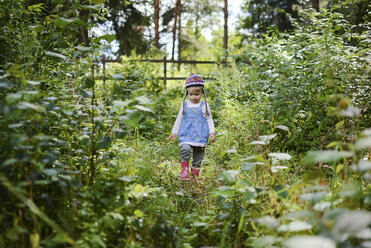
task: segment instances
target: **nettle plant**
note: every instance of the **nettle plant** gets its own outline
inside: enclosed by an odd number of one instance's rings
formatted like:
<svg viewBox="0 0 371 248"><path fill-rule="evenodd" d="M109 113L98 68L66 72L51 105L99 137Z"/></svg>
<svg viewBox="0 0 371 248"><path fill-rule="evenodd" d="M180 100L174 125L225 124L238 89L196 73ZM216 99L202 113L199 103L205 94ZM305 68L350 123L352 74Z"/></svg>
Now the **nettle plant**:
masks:
<svg viewBox="0 0 371 248"><path fill-rule="evenodd" d="M360 137L354 144L350 143L347 144L348 151L343 150L339 147L334 150L310 151L305 158L307 164L329 164L333 174L327 175L327 181L337 180L331 184L326 182L326 177L319 180L320 184L314 182L310 187L302 187L301 194L297 197L291 194L291 199L297 199L291 205L289 210L278 218L271 216L261 216L255 220L268 235L263 235L258 238L251 238L248 242L254 247L266 247L274 245L289 247L323 247L327 248L338 247L367 247L371 238L370 232L371 214L368 210L370 205L370 191L368 184L370 177L371 163L369 159L369 150L371 146L371 130L367 129L362 132ZM345 170L344 174L340 178L336 176ZM288 193L295 193L294 189L289 189ZM288 188L298 187L293 185ZM347 180L341 180L346 176Z"/></svg>
<svg viewBox="0 0 371 248"><path fill-rule="evenodd" d="M221 231L220 242L225 245L227 243L242 244L257 248L270 247L323 247L327 248L342 247L368 247L371 237L371 215L369 211L371 202L371 193L368 184L371 179L370 173L371 169L370 153L371 143L371 129L365 129L354 138L354 142L348 142L342 138L327 145L327 150L310 151L300 163L297 158L287 153L277 152L271 152L278 147L272 142L279 137L276 133L260 136L249 144L258 155L239 158L240 166L238 170L229 170L222 173L221 179L226 185L218 188L213 194L216 199L216 205L218 213L215 220ZM358 121L360 110L350 105L346 110L340 110L338 115L347 121ZM273 126L272 130L290 132L289 128L283 125ZM343 135L347 135L346 131L342 131Z"/></svg>
<svg viewBox="0 0 371 248"><path fill-rule="evenodd" d="M276 124L281 124L290 128L292 135L285 144L287 149L300 152L315 148L321 143L339 138L335 133L330 132L332 126L339 121L335 117L328 114L335 108L341 106L345 108L349 105L357 106L361 111L359 127L367 128L370 124L369 119L370 113L369 104L370 100L369 91L370 60L367 50L370 46L369 33L369 26L363 27L367 30L361 34L356 32L358 26L352 26L345 20L341 14L323 10L319 13L310 11L301 12L301 23L295 23L296 29L291 33L280 33L273 26L263 41L258 41L256 46L251 45L246 53L237 58L238 64L245 78L240 87L244 88L245 99L254 100L260 93L265 94L270 102L265 110L265 119L270 120L274 119Z"/></svg>

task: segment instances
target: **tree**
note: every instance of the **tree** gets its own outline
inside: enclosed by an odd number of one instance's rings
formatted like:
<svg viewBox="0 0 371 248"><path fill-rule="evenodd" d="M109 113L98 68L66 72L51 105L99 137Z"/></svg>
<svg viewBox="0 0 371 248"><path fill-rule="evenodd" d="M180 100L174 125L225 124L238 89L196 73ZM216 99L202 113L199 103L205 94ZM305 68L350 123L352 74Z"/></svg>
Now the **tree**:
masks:
<svg viewBox="0 0 371 248"><path fill-rule="evenodd" d="M346 20L350 23L354 25L358 25L363 23L367 23L371 22L370 8L369 1L367 0L348 0L344 1L336 0L330 0L328 4L328 8L331 8L340 13L344 14ZM366 29L359 27L358 28L357 32L362 32Z"/></svg>
<svg viewBox="0 0 371 248"><path fill-rule="evenodd" d="M155 17L155 43L154 41L155 47L160 48L159 39L159 27L160 11L160 0L154 0Z"/></svg>
<svg viewBox="0 0 371 248"><path fill-rule="evenodd" d="M224 0L224 38L223 47L226 51L228 47L228 0Z"/></svg>
<svg viewBox="0 0 371 248"><path fill-rule="evenodd" d="M180 16L181 8L181 0L177 0L176 3L174 16L173 33L173 37L172 54L172 60L174 60L175 54L175 49L176 35L177 27L178 17ZM179 25L180 27L180 22Z"/></svg>
<svg viewBox="0 0 371 248"><path fill-rule="evenodd" d="M119 48L118 55L130 55L134 51L138 54L143 54L147 51L150 46L150 41L145 35L145 28L149 26L150 22L150 15L143 14L136 6L144 6L150 2L147 0L126 1L116 0L108 0L105 4L109 11L108 20L111 21L117 38L119 42Z"/></svg>
<svg viewBox="0 0 371 248"><path fill-rule="evenodd" d="M319 0L311 0L311 2L312 8L316 10L317 11L319 11Z"/></svg>
<svg viewBox="0 0 371 248"><path fill-rule="evenodd" d="M298 10L294 8L295 4L299 6L301 1L297 0L286 0L282 1L276 0L253 0L249 1L245 1L243 9L247 16L241 19L241 24L240 29L244 30L248 30L255 35L259 36L260 34L265 33L268 27L272 25L276 25L280 31L288 30L293 28L289 19L286 14L287 14L291 17L295 18L298 16L297 11Z"/></svg>

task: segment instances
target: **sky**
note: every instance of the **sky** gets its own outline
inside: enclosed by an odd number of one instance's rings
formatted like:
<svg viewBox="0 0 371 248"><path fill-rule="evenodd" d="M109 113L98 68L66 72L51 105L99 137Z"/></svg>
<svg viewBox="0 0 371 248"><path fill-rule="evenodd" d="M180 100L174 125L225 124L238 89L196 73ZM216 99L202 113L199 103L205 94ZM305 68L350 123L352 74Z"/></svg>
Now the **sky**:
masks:
<svg viewBox="0 0 371 248"><path fill-rule="evenodd" d="M243 0L229 0L229 4L228 5L230 18L229 19L228 25L233 29L237 24L238 17L241 12L241 8Z"/></svg>

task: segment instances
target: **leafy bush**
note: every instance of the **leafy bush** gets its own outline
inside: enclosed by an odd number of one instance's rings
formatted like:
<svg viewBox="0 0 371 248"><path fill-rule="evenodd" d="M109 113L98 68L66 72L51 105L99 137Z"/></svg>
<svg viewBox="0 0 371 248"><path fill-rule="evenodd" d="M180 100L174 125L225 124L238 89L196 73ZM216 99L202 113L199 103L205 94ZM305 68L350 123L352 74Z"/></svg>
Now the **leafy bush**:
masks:
<svg viewBox="0 0 371 248"><path fill-rule="evenodd" d="M367 92L370 90L367 77L370 71L368 53L369 41L365 35L368 31L361 35L353 31L356 27L350 26L340 14L323 11L321 13L311 12L302 12L302 23L296 23L296 30L290 34L283 34L272 28L263 41L249 47L244 55L238 57L239 65L244 74L241 85L242 91L239 98L243 101L252 102L256 96L266 95L270 103L266 108L265 119L273 122L274 126L279 125L285 125L289 127L292 135L283 148L300 152L319 146L321 142L330 141L339 137L329 131L340 119L336 115L336 109L345 109L352 104L361 109L359 127L366 127L370 125L370 111L368 104L370 97ZM309 20L310 24L305 25L301 24ZM351 39L356 42L348 43Z"/></svg>

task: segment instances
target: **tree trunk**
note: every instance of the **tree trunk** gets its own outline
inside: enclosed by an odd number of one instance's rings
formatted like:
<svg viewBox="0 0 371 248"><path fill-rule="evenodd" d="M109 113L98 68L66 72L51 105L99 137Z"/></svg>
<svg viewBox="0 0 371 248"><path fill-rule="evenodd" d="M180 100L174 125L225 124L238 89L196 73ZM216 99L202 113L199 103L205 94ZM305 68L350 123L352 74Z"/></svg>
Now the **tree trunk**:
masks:
<svg viewBox="0 0 371 248"><path fill-rule="evenodd" d="M319 0L311 0L311 2L312 8L316 10L317 11L319 11Z"/></svg>
<svg viewBox="0 0 371 248"><path fill-rule="evenodd" d="M160 0L154 0L155 16L155 46L156 48L160 48L159 39L159 23L160 7Z"/></svg>
<svg viewBox="0 0 371 248"><path fill-rule="evenodd" d="M172 60L174 60L175 54L175 48L176 36L177 24L178 18L180 11L180 0L177 0L175 8L174 24L173 29L173 38L172 55Z"/></svg>
<svg viewBox="0 0 371 248"><path fill-rule="evenodd" d="M179 8L178 25L178 61L182 60L181 59L181 2ZM178 65L178 70L180 70L180 62Z"/></svg>
<svg viewBox="0 0 371 248"><path fill-rule="evenodd" d="M226 51L228 48L228 0L224 0L224 39L223 46Z"/></svg>

